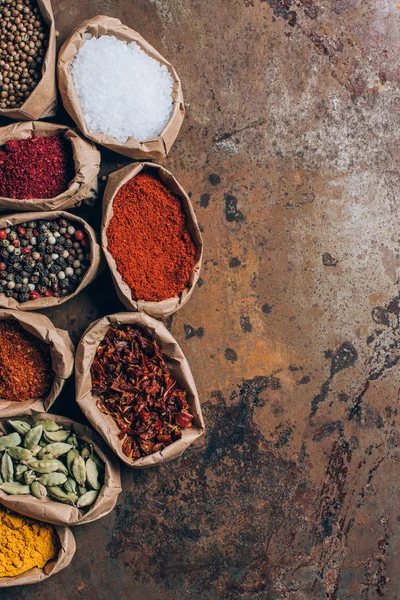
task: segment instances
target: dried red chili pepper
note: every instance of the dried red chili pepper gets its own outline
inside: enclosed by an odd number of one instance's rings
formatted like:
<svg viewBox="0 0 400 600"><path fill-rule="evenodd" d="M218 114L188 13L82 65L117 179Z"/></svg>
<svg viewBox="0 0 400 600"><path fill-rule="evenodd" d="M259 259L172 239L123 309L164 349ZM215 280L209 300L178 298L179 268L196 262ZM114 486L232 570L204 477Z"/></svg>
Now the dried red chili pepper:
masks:
<svg viewBox="0 0 400 600"><path fill-rule="evenodd" d="M11 401L25 401L35 399L44 399L49 393L54 376L52 366L50 349L48 345L24 329L18 322L3 320L0 324L0 399Z"/></svg>
<svg viewBox="0 0 400 600"><path fill-rule="evenodd" d="M92 387L93 394L99 397L97 404L101 412L112 415L120 430L120 438L124 440L122 446L123 453L130 458L139 458L161 450L181 437L183 428L191 427L193 419L187 400L186 391L179 388L166 363L160 345L140 329L128 325L116 327L110 327L104 339L100 344L91 367Z"/></svg>

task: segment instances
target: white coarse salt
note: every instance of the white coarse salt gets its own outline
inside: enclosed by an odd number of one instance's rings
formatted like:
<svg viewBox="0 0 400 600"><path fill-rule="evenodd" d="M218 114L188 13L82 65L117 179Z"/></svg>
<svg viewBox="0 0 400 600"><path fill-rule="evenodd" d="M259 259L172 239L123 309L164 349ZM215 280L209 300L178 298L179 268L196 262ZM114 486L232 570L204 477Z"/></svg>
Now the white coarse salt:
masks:
<svg viewBox="0 0 400 600"><path fill-rule="evenodd" d="M71 72L88 130L93 133L107 134L124 144L131 135L141 142L158 136L170 119L172 112L172 98L173 80L168 68L144 52L136 42L128 43L108 34L97 38L85 39L84 43L78 51L71 67Z"/></svg>

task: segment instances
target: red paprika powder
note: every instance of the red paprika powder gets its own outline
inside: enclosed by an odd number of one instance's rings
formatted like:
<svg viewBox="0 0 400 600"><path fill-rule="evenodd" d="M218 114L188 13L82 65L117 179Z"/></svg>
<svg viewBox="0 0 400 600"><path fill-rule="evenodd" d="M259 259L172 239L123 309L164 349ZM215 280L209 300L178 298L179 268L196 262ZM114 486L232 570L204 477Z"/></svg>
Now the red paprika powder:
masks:
<svg viewBox="0 0 400 600"><path fill-rule="evenodd" d="M186 217L179 198L170 191L159 179L148 173L139 173L120 188L113 201L113 216L107 229L108 250L116 261L117 268L123 280L130 287L133 300L160 301L179 296L188 285L195 263L196 247L186 226Z"/></svg>
<svg viewBox="0 0 400 600"><path fill-rule="evenodd" d="M5 198L24 199L47 199L56 197L67 189L70 181L74 176L74 168L71 144L60 135L46 137L36 137L18 140L14 139L7 142L0 150L0 196Z"/></svg>

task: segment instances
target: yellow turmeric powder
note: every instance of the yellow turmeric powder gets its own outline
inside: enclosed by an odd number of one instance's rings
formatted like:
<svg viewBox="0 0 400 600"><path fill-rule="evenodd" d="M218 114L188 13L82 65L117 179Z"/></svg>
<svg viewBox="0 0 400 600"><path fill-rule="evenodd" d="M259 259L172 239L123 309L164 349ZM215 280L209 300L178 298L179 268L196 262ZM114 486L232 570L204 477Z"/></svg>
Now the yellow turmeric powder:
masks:
<svg viewBox="0 0 400 600"><path fill-rule="evenodd" d="M8 511L0 507L0 577L12 577L23 573L34 567L43 568L49 561L57 556L59 546L59 542L54 527Z"/></svg>

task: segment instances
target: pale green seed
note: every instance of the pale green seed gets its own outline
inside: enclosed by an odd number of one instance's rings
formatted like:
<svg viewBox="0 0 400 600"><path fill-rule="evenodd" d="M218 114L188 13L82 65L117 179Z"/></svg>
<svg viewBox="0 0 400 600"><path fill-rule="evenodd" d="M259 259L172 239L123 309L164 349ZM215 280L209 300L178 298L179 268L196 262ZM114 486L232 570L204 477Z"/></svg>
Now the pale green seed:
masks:
<svg viewBox="0 0 400 600"><path fill-rule="evenodd" d="M32 459L26 462L28 467L36 472L43 474L54 472L59 470L61 462L55 459L51 460L45 460Z"/></svg>
<svg viewBox="0 0 400 600"><path fill-rule="evenodd" d="M53 498L59 501L67 504L74 505L73 499L69 496L69 493L65 492L61 487L57 486L49 486L47 489L48 494Z"/></svg>
<svg viewBox="0 0 400 600"><path fill-rule="evenodd" d="M24 481L23 480L23 476L26 471L28 471L28 466L27 466L23 464L18 464L15 468L15 479L20 482Z"/></svg>
<svg viewBox="0 0 400 600"><path fill-rule="evenodd" d="M59 442L53 443L47 445L46 447L42 448L38 455L39 459L52 459L57 458L62 455L67 453L71 449L71 445L66 443Z"/></svg>
<svg viewBox="0 0 400 600"><path fill-rule="evenodd" d="M26 435L31 428L31 425L25 421L17 420L9 420L8 423L15 431L22 435Z"/></svg>
<svg viewBox="0 0 400 600"><path fill-rule="evenodd" d="M68 453L67 456L67 464L68 470L71 476L73 476L72 467L73 460L79 456L79 451L75 448L71 448Z"/></svg>
<svg viewBox="0 0 400 600"><path fill-rule="evenodd" d="M47 491L45 486L43 485L38 481L34 481L30 486L31 492L36 498L41 499L46 497L47 495Z"/></svg>
<svg viewBox="0 0 400 600"><path fill-rule="evenodd" d="M78 487L76 482L72 477L68 477L67 480L64 485L64 488L66 492L77 493L77 487Z"/></svg>
<svg viewBox="0 0 400 600"><path fill-rule="evenodd" d="M100 472L104 472L105 468L105 464L104 463L97 454L98 453L93 452L91 457L94 461L99 469Z"/></svg>
<svg viewBox="0 0 400 600"><path fill-rule="evenodd" d="M31 470L29 470L24 473L23 477L25 484L30 485L36 480L36 476L34 472Z"/></svg>
<svg viewBox="0 0 400 600"><path fill-rule="evenodd" d="M59 431L49 432L45 431L44 436L44 437L49 443L56 442L65 442L70 436L70 431L61 430L57 430Z"/></svg>
<svg viewBox="0 0 400 600"><path fill-rule="evenodd" d="M77 456L73 461L72 466L72 470L73 476L78 484L81 485L85 485L86 479L86 467L85 462L81 456Z"/></svg>
<svg viewBox="0 0 400 600"><path fill-rule="evenodd" d="M15 433L8 434L10 435L0 437L0 451L5 450L5 449L17 446L21 443L21 438L19 434L15 432Z"/></svg>
<svg viewBox="0 0 400 600"><path fill-rule="evenodd" d="M65 474L54 472L53 473L45 474L41 475L38 479L39 482L46 486L57 486L62 485L66 482L67 478Z"/></svg>
<svg viewBox="0 0 400 600"><path fill-rule="evenodd" d="M91 490L80 497L77 502L77 506L80 508L86 507L92 505L96 500L98 496L99 492L95 490Z"/></svg>
<svg viewBox="0 0 400 600"><path fill-rule="evenodd" d="M43 433L43 426L41 425L37 425L31 429L26 435L24 441L24 447L30 450L37 446L38 445Z"/></svg>
<svg viewBox="0 0 400 600"><path fill-rule="evenodd" d="M81 451L81 455L84 460L85 458L85 460L89 458L91 454L91 448L88 446L84 446Z"/></svg>
<svg viewBox="0 0 400 600"><path fill-rule="evenodd" d="M33 457L32 456L32 452L29 450L25 448L18 446L7 449L10 456L10 457L16 460L28 460Z"/></svg>
<svg viewBox="0 0 400 600"><path fill-rule="evenodd" d="M82 486L78 485L78 495L81 496L87 493L88 491L87 487L86 486Z"/></svg>
<svg viewBox="0 0 400 600"><path fill-rule="evenodd" d="M13 495L25 495L30 494L30 486L15 482L5 482L1 484L0 485L0 490L1 490L8 494Z"/></svg>
<svg viewBox="0 0 400 600"><path fill-rule="evenodd" d="M86 476L87 482L90 487L95 490L100 490L101 486L98 479L99 474L97 465L93 459L89 457L86 462Z"/></svg>
<svg viewBox="0 0 400 600"><path fill-rule="evenodd" d="M58 424L54 421L46 420L41 420L36 422L36 425L42 425L44 430L47 432L53 432L62 429L62 426Z"/></svg>
<svg viewBox="0 0 400 600"><path fill-rule="evenodd" d="M68 443L77 448L79 444L77 437L75 434L71 434L67 440L67 444Z"/></svg>
<svg viewBox="0 0 400 600"><path fill-rule="evenodd" d="M14 478L14 468L12 460L8 454L9 453L4 453L4 454L1 460L1 474L4 482L12 482Z"/></svg>

